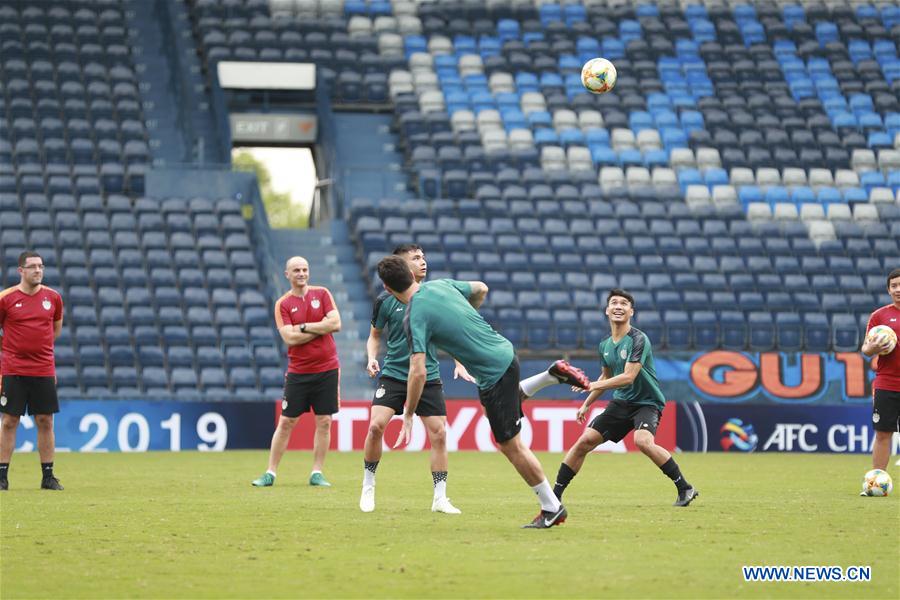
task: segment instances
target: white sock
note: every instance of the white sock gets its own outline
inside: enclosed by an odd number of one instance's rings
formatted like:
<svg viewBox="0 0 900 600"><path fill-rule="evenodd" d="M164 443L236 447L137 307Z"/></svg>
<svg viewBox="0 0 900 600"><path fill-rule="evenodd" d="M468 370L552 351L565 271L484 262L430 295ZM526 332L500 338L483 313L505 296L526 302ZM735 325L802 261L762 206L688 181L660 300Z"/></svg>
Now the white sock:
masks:
<svg viewBox="0 0 900 600"><path fill-rule="evenodd" d="M539 391L544 388L552 385L556 385L560 383L558 379L547 371L543 371L520 382L520 387L526 396L530 397L534 395Z"/></svg>
<svg viewBox="0 0 900 600"><path fill-rule="evenodd" d="M531 487L538 497L541 505L541 510L554 512L558 511L561 504L555 495L546 477L541 483Z"/></svg>
<svg viewBox="0 0 900 600"><path fill-rule="evenodd" d="M446 497L446 480L437 482L434 486L434 499Z"/></svg>
<svg viewBox="0 0 900 600"><path fill-rule="evenodd" d="M272 475L274 477L276 477L276 473L275 472L271 470L267 470L266 473Z"/></svg>
<svg viewBox="0 0 900 600"><path fill-rule="evenodd" d="M312 470L311 473L311 475L313 475L317 473L320 474L322 474L322 471L318 470Z"/></svg>
<svg viewBox="0 0 900 600"><path fill-rule="evenodd" d="M446 487L448 472L446 471L432 471L432 475L434 487L434 499L442 498L446 496Z"/></svg>
<svg viewBox="0 0 900 600"><path fill-rule="evenodd" d="M375 486L375 473L365 468L364 469L364 477L363 486Z"/></svg>

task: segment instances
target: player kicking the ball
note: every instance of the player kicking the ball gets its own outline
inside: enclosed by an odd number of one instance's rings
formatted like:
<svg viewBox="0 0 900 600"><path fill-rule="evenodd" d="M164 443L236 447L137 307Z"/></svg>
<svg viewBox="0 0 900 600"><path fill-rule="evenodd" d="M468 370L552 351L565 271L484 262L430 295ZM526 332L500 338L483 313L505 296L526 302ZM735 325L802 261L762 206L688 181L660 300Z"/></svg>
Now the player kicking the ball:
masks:
<svg viewBox="0 0 900 600"><path fill-rule="evenodd" d="M493 329L476 310L484 300L489 288L482 282L465 282L443 279L420 284L415 281L406 262L398 256L383 258L378 265L378 273L387 291L407 307L404 325L411 351L403 425L396 447L409 442L413 417L423 392L427 378L426 352L432 344L456 358L475 378L481 402L495 438L502 452L540 499L541 512L525 528L549 528L563 522L567 516L566 510L552 490L536 457L521 441L522 400L547 385L565 383L584 389L590 383L583 374L560 360L549 370L523 382L525 389L519 383L519 365L512 344Z"/></svg>
<svg viewBox="0 0 900 600"><path fill-rule="evenodd" d="M614 397L602 414L596 417L568 453L560 466L554 492L561 500L563 492L581 468L587 454L605 441L620 442L633 428L635 445L676 484L678 496L674 506L688 506L700 493L686 481L669 452L655 443L654 437L666 402L658 383L649 339L643 332L631 326L630 321L634 314L634 298L622 289L613 289L609 293L605 312L611 325L611 336L603 341L599 348L602 376L588 387L590 392L577 414L578 423L584 423L590 406L607 390L614 389Z"/></svg>

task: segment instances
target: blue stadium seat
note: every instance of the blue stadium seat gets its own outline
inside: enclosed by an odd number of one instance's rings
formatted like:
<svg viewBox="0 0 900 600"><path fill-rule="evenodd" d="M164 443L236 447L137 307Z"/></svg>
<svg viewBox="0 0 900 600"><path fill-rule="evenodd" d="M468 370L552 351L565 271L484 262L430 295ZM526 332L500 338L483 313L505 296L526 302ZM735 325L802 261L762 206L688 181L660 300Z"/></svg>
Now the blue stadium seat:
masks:
<svg viewBox="0 0 900 600"><path fill-rule="evenodd" d="M834 350L838 352L854 352L858 350L860 343L860 334L855 316L848 314L837 314L833 316L831 323L831 342Z"/></svg>
<svg viewBox="0 0 900 600"><path fill-rule="evenodd" d="M804 346L807 351L820 352L829 350L832 344L831 335L831 331L827 317L823 314L819 313L806 313L803 318L804 324Z"/></svg>
<svg viewBox="0 0 900 600"><path fill-rule="evenodd" d="M527 308L525 312L525 321L527 324L527 336L529 348L537 350L548 349L553 345L552 335L553 331L551 316L549 311L545 309L531 308ZM520 299L521 306L534 306L535 304L522 303Z"/></svg>
<svg viewBox="0 0 900 600"><path fill-rule="evenodd" d="M687 350L692 346L691 329L691 323L687 312L680 310L667 310L664 314L663 322L665 327L665 336L667 347L672 350Z"/></svg>
<svg viewBox="0 0 900 600"><path fill-rule="evenodd" d="M692 313L693 333L693 339L694 347L699 348L718 348L720 344L720 337L719 322L715 312L707 310L697 310Z"/></svg>
<svg viewBox="0 0 900 600"><path fill-rule="evenodd" d="M742 350L746 349L748 344L747 333L747 321L742 313L732 309L738 304L734 303L720 314L719 321L721 327L722 343L722 348L729 350Z"/></svg>
<svg viewBox="0 0 900 600"><path fill-rule="evenodd" d="M786 312L778 312L775 319L777 343L778 349L784 352L793 352L801 350L803 346L803 329L800 315L796 313Z"/></svg>
<svg viewBox="0 0 900 600"><path fill-rule="evenodd" d="M750 349L756 351L767 351L775 348L775 325L771 313L765 312L750 312L748 316L748 323L750 332L749 345Z"/></svg>

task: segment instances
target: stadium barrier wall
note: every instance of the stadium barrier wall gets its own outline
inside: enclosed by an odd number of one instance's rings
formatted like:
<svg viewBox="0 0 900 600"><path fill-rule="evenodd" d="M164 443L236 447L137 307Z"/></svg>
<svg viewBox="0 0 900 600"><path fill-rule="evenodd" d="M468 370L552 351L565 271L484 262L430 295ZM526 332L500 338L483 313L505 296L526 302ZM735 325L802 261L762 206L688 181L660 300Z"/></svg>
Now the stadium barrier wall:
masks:
<svg viewBox="0 0 900 600"><path fill-rule="evenodd" d="M785 406L749 404L728 405L691 402L679 404L677 414L677 445L682 451L769 452L870 453L875 435L871 406ZM900 435L894 434L893 454L900 452Z"/></svg>
<svg viewBox="0 0 900 600"><path fill-rule="evenodd" d="M218 451L228 449L250 449L267 448L271 440L273 411L270 404L255 402L185 402L169 401L161 402L120 400L114 401L69 401L61 400L59 413L55 416L56 451L97 452L121 451L125 452L198 450L203 451ZM36 451L37 433L33 418L23 415L17 435L17 451Z"/></svg>
<svg viewBox="0 0 900 600"><path fill-rule="evenodd" d="M521 434L524 443L535 451L564 452L575 443L585 426L577 423L575 419L580 402L532 401L524 402ZM499 451L491 434L490 427L479 402L472 400L447 400L447 446L449 451L472 450L487 452ZM367 432L371 403L367 401L342 401L340 412L335 416L332 431L331 448L341 451L362 451ZM671 451L676 447L676 406L669 402L657 432L657 443ZM309 416L303 416L294 429L288 449L312 450L315 421ZM417 416L414 420L411 441L402 451L419 451L430 447L424 426ZM596 450L602 452L620 452L635 451L632 433L619 443L605 443ZM396 440L401 427L401 417L396 415L385 431L383 446L386 451ZM588 422L601 412L607 402L601 401L594 404L588 416ZM281 405L279 401L276 405L276 414L280 413Z"/></svg>
<svg viewBox="0 0 900 600"><path fill-rule="evenodd" d="M55 420L57 451L104 452L179 451L186 450L267 449L281 409L281 403L238 402L116 401L63 401ZM870 453L874 437L871 408L867 406L787 406L748 404L668 403L657 433L657 442L668 450L697 451ZM585 426L574 421L579 402L533 400L524 402L523 439L535 451L563 452L573 445ZM449 400L447 441L449 450L497 451L480 403L472 400ZM344 401L332 425L332 449L340 451L361 451L368 428L370 401ZM290 440L289 449L312 449L314 423L311 415L302 416ZM17 438L17 451L35 451L37 430L31 417L23 416ZM411 442L403 451L419 451L429 447L424 427L416 417ZM635 451L631 434L618 444L606 443L597 449L601 452ZM388 425L384 440L393 444L400 430L400 416ZM592 409L589 420L598 414L607 403L600 400ZM894 435L893 454L900 454L900 435Z"/></svg>
<svg viewBox="0 0 900 600"><path fill-rule="evenodd" d="M746 352L718 350L691 354L662 352L655 353L655 369L667 401L733 404L743 403L791 405L803 404L852 405L871 405L871 382L874 377L867 358L858 353L824 353ZM447 397L474 398L478 392L473 385L453 378L453 361L442 361L442 379ZM582 399L585 395L573 393L566 386L552 386L540 391L536 399ZM585 371L592 380L599 376L600 368L597 360L572 359L572 363ZM548 360L521 360L523 374L530 374L547 369ZM611 398L610 392L603 398Z"/></svg>

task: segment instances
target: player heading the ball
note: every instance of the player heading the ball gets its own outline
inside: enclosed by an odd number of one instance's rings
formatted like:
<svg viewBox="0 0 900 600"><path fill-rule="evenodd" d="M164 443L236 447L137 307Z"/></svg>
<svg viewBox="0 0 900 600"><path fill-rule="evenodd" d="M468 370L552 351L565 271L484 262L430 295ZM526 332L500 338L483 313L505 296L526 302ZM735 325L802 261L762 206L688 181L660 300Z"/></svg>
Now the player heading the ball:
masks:
<svg viewBox="0 0 900 600"><path fill-rule="evenodd" d="M381 259L378 265L378 273L387 291L407 307L404 325L411 352L403 426L395 448L409 441L413 418L427 379L426 352L432 344L456 358L474 378L478 387L480 400L500 450L539 498L541 511L525 528L549 528L564 522L568 513L553 492L536 457L521 441L522 400L547 384L567 383L582 387L588 384L587 378L564 363L553 365L560 377L545 373L536 376L541 381L530 381L529 390L522 390L519 380L519 364L512 344L492 328L476 310L485 299L488 289L482 281L466 282L444 279L419 284L414 279L406 261L396 255Z"/></svg>

